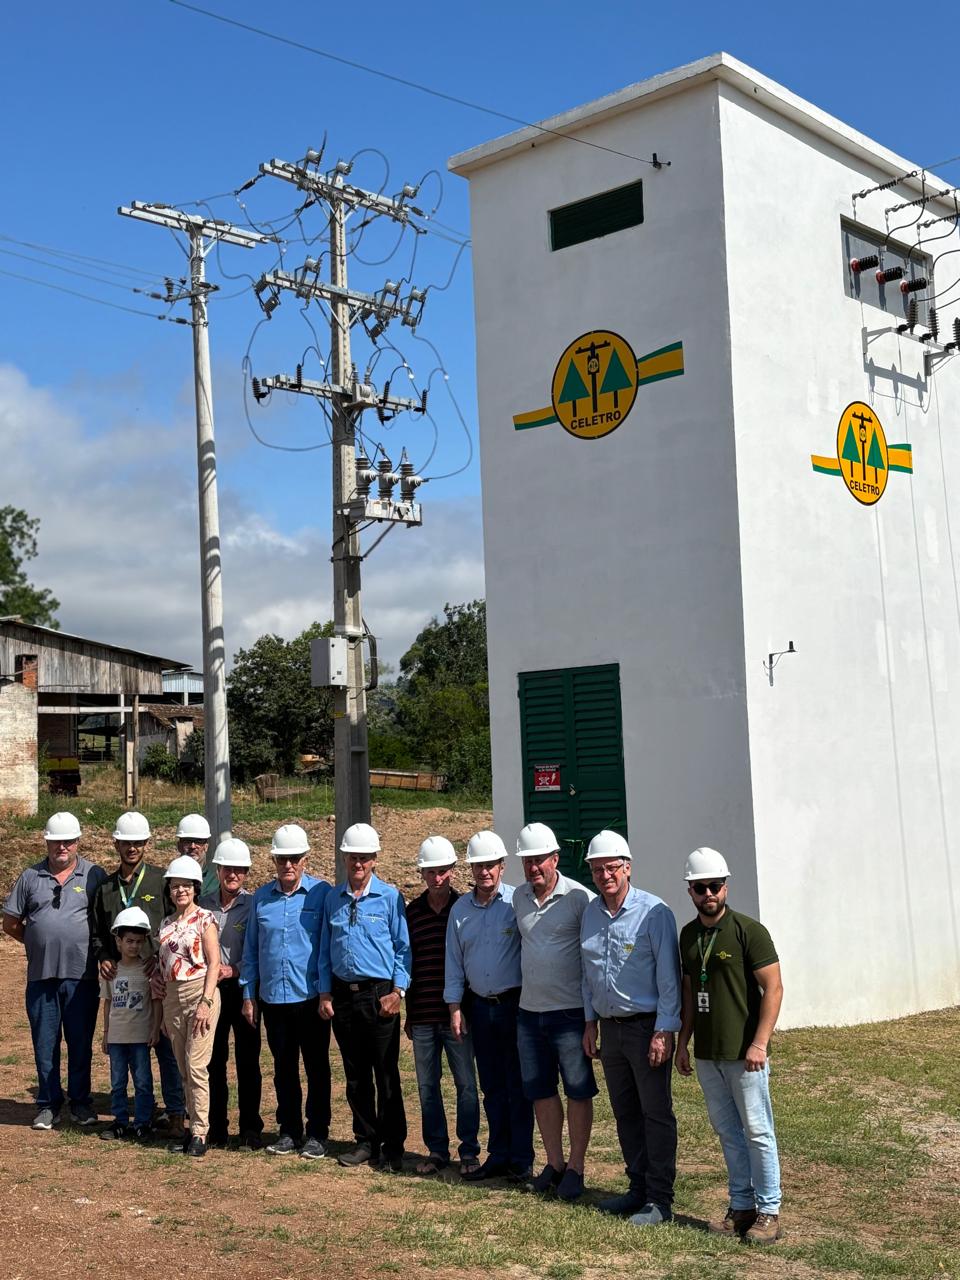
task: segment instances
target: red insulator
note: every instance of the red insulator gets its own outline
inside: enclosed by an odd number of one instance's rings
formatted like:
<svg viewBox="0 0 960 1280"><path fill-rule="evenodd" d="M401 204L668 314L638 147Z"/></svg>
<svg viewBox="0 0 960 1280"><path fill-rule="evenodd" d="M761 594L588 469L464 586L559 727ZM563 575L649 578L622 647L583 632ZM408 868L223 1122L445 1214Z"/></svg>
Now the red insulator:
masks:
<svg viewBox="0 0 960 1280"><path fill-rule="evenodd" d="M859 274L864 271L879 265L879 256L874 254L856 258L858 257L850 258L849 266L852 273Z"/></svg>
<svg viewBox="0 0 960 1280"><path fill-rule="evenodd" d="M882 284L900 279L904 276L904 267L898 266L875 272L878 284Z"/></svg>
<svg viewBox="0 0 960 1280"><path fill-rule="evenodd" d="M912 279L902 281L900 287L902 293L907 294L919 291L927 287L927 278L924 276L919 276Z"/></svg>

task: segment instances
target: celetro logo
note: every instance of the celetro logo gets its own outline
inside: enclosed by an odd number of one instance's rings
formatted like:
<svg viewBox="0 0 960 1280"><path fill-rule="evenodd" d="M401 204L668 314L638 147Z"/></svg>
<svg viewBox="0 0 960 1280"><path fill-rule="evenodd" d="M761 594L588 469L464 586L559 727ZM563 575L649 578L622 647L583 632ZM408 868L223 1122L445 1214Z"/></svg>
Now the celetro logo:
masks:
<svg viewBox="0 0 960 1280"><path fill-rule="evenodd" d="M836 456L811 455L813 471L842 478L849 492L861 504L871 506L877 503L885 492L890 471L912 473L912 446L908 443L888 444L882 424L872 408L863 402L854 401L845 408L838 422L836 446Z"/></svg>
<svg viewBox="0 0 960 1280"><path fill-rule="evenodd" d="M638 358L625 338L613 331L593 330L578 336L562 353L553 373L550 406L513 416L515 430L524 430L559 423L570 434L581 439L598 439L616 430L631 412L639 386L684 374L683 346L679 341Z"/></svg>

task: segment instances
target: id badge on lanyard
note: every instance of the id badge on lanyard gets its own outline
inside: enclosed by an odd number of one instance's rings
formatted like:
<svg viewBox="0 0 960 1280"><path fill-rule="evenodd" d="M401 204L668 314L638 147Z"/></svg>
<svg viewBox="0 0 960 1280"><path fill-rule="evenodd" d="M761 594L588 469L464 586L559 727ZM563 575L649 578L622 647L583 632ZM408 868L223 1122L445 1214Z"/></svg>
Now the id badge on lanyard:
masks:
<svg viewBox="0 0 960 1280"><path fill-rule="evenodd" d="M701 1014L710 1014L710 995L706 988L708 979L707 964L712 952L717 936L717 930L711 930L711 938L705 949L702 934L698 936L698 948L701 960L700 981L700 988L697 993L697 1012Z"/></svg>

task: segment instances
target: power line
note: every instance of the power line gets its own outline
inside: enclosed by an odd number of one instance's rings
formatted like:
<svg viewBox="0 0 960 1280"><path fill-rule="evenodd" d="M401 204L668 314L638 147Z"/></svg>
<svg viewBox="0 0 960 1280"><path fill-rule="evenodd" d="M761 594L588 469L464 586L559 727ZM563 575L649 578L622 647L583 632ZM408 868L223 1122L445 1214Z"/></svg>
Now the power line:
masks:
<svg viewBox="0 0 960 1280"><path fill-rule="evenodd" d="M60 292L78 298L132 314L143 316L147 318L163 320L171 323L189 325L190 321L184 318L167 316L157 313L148 312L115 303L89 295L43 280L0 269L0 275L5 276Z"/></svg>
<svg viewBox="0 0 960 1280"><path fill-rule="evenodd" d="M525 128L532 128L543 134L557 137L656 168L671 162L637 156L527 120L517 117L482 104L467 100L431 87L298 41L180 0L168 0L171 4L264 38L421 92L438 99L474 110Z"/></svg>
<svg viewBox="0 0 960 1280"><path fill-rule="evenodd" d="M13 250L0 247L0 254L10 256L81 278L100 283L113 288L128 292L136 292L141 291L127 283L122 283L72 268L58 263L52 262Z"/></svg>
<svg viewBox="0 0 960 1280"><path fill-rule="evenodd" d="M149 272L143 269L135 268L90 255L86 255L35 242L24 241L0 232L0 241L52 255L99 266L106 269L112 269L111 274L123 273L141 277L153 282L161 282L165 277L155 272Z"/></svg>

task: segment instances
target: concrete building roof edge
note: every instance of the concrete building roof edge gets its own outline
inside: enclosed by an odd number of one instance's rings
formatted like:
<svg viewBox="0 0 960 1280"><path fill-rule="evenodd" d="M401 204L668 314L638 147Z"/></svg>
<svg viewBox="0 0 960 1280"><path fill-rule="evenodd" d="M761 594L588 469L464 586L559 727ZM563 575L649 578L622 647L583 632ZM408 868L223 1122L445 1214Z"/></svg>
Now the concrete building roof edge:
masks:
<svg viewBox="0 0 960 1280"><path fill-rule="evenodd" d="M596 124L635 108L710 81L721 81L747 93L768 108L892 176L920 167L889 149L725 52L719 52L628 86L580 106L499 137L456 154L448 159L448 171L468 178L473 172L526 150L534 143L545 145L559 141L554 132L570 132ZM925 182L939 194L949 190L948 184L928 174ZM918 191L922 189L920 178L904 179L904 185Z"/></svg>

